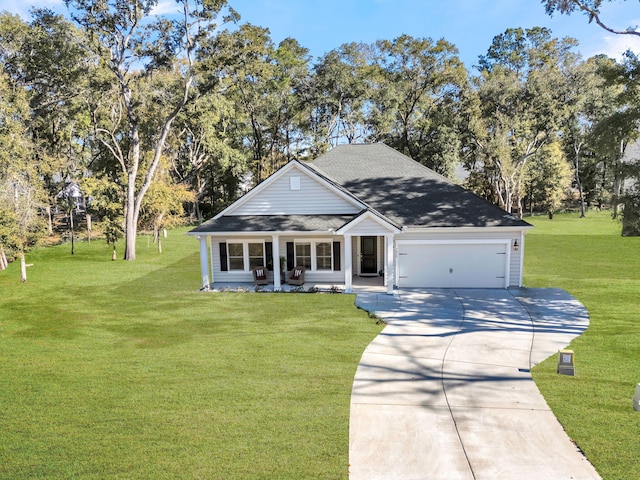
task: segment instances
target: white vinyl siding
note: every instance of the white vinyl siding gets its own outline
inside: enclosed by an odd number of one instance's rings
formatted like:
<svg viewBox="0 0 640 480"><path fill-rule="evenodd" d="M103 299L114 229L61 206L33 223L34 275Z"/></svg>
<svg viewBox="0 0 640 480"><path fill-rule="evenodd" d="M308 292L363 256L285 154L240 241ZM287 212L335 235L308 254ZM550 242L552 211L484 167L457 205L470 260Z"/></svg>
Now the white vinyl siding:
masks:
<svg viewBox="0 0 640 480"><path fill-rule="evenodd" d="M234 216L248 215L290 215L355 214L363 208L357 206L314 178L310 177L308 173L293 169L289 173L278 178L253 197L246 200L227 214ZM292 182L297 186L299 181L299 189L295 190L291 188ZM297 176L299 180L291 180Z"/></svg>
<svg viewBox="0 0 640 480"><path fill-rule="evenodd" d="M378 236L383 235L389 233L389 230L384 228L379 222L377 222L370 218L367 218L358 223L351 228L348 229L349 234L353 235L364 236Z"/></svg>

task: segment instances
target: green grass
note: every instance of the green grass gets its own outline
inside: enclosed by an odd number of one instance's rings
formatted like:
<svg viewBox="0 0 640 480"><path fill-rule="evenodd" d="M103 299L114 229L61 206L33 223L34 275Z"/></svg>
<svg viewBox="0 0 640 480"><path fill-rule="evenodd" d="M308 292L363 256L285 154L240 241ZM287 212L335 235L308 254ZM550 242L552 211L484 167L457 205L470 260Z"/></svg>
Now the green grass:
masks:
<svg viewBox="0 0 640 480"><path fill-rule="evenodd" d="M631 409L636 384L640 382L640 238L624 238L620 236L621 224L611 220L609 212L591 212L582 220L575 214L556 215L552 221L544 217L526 218L536 227L527 235L524 284L529 287L560 287L571 293L586 306L590 314L590 326L584 334L572 342L571 347L575 352L576 377L560 376L556 374L557 356L553 356L532 370L534 379L554 412L571 437L586 454L604 479L630 479L640 476L640 413Z"/></svg>
<svg viewBox="0 0 640 480"><path fill-rule="evenodd" d="M0 273L0 478L95 478L318 479L347 477L349 402L353 377L361 352L381 328L353 305L353 295L199 293L199 261L196 241L176 230L163 242L164 253L159 255L145 237L140 239L137 262L110 261L110 250L103 242L79 243L72 257L68 245L39 250L28 255L28 283L20 284L17 264ZM619 223L611 221L608 213L590 213L583 220L574 214L527 218L536 227L526 237L525 284L530 287L562 287L577 297L590 310L591 326L571 346L576 354L577 377L557 376L555 355L534 369L535 380L564 427L606 480L635 478L640 470L640 413L632 410L632 397L640 375L640 238L622 238Z"/></svg>
<svg viewBox="0 0 640 480"><path fill-rule="evenodd" d="M102 242L78 243L73 257L68 245L38 250L28 255L28 283L20 284L17 263L0 275L0 478L85 478L321 479L346 478L348 467L348 427L351 386L360 355L381 327L354 306L354 296L344 295L200 293L198 242L183 235L184 230L169 233L161 255L141 237L136 262L110 261L110 249Z"/></svg>

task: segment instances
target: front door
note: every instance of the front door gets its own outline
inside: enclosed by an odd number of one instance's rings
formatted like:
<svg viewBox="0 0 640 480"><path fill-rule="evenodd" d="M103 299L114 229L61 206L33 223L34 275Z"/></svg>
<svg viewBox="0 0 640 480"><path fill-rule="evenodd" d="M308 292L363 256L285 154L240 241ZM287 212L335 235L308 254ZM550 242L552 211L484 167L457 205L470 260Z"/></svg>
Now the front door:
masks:
<svg viewBox="0 0 640 480"><path fill-rule="evenodd" d="M376 275L378 272L377 247L377 237L363 236L361 239L361 266L360 273L363 275Z"/></svg>

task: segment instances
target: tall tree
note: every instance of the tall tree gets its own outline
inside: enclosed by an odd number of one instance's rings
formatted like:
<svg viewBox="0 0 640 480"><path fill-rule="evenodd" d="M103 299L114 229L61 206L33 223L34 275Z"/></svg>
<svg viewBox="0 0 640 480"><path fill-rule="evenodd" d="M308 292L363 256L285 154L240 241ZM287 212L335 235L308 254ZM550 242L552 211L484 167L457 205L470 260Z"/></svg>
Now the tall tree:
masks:
<svg viewBox="0 0 640 480"><path fill-rule="evenodd" d="M217 36L208 48L219 54L213 55L206 51L203 59L208 75L208 83L225 89L225 92L234 103L239 126L245 126L244 139L250 150L252 158L251 168L254 181L258 183L271 174L268 166L269 158L270 133L267 124L266 114L271 98L269 94L269 83L274 77L273 65L270 60L274 47L267 29L249 24L245 24L235 31L226 31Z"/></svg>
<svg viewBox="0 0 640 480"><path fill-rule="evenodd" d="M0 143L2 147L0 151L0 254L4 266L6 253L11 257L19 256L21 263L21 278L24 283L27 279L25 257L25 252L37 243L40 238L45 235L38 213L43 204L43 191L41 179L34 156L34 148L30 125L30 110L28 100L28 91L17 80L11 69L11 63L7 60L16 50L20 42L7 41L0 50L0 56L3 60L0 72ZM4 16L0 22L0 33L7 39L7 20L16 27L15 34L19 34L24 24L16 17Z"/></svg>
<svg viewBox="0 0 640 480"><path fill-rule="evenodd" d="M479 117L472 132L474 156L470 157L466 168L471 172L470 185L486 183L491 186L491 195L505 210L523 215L522 201L525 193L524 183L527 164L537 158L538 151L546 144L555 140L558 136L560 125L567 115L566 104L566 78L564 71L578 59L570 52L576 41L569 39L558 40L552 37L548 29L536 27L531 29L510 29L495 38L486 56L480 57L479 67L481 75L475 79L480 102Z"/></svg>
<svg viewBox="0 0 640 480"><path fill-rule="evenodd" d="M0 37L2 62L14 85L24 89L29 103L28 130L34 144L33 155L33 166L44 183L47 193L47 197L44 206L48 218L49 234L52 234L51 206L55 204L57 195L70 175L81 169L81 156L78 151L82 149L83 137L87 130L79 110L81 93L85 90L86 83L84 79L89 62L81 45L81 33L62 16L45 9L34 9L29 25L7 14L0 15Z"/></svg>
<svg viewBox="0 0 640 480"><path fill-rule="evenodd" d="M640 118L640 110L637 105L639 64L637 55L627 50L626 57L618 76L618 83L625 87L621 98L635 99L619 106L621 109L613 114L612 118L606 121L607 126L616 126L617 133L626 138L620 139L618 160L622 157L628 141L638 137L637 129ZM609 2L613 0L542 0L547 14L552 15L556 12L563 14L570 14L579 11L585 14L589 19L590 24L593 21L603 29L617 35L627 35L640 36L637 26L613 27L611 21L602 17L601 7L604 2ZM623 215L623 235L640 235L640 228L636 227L640 216L640 203L637 199L639 192L631 191L625 206L626 216L634 225L625 225L625 219ZM620 194L623 177L635 176L635 185L640 184L640 169L632 165L620 165L616 170L617 178L613 195L614 203L613 215L615 219L618 210L617 205ZM626 130L625 126L633 126L632 131L626 135L621 131ZM624 118L623 123L619 121Z"/></svg>
<svg viewBox="0 0 640 480"><path fill-rule="evenodd" d="M442 39L435 42L428 38L416 39L405 34L392 41L382 40L377 42L376 73L369 121L372 126L372 139L381 140L414 159L444 174L451 175L458 161L459 144L456 121L460 96L467 83L466 70L457 56L457 49L451 44Z"/></svg>
<svg viewBox="0 0 640 480"><path fill-rule="evenodd" d="M613 113L617 107L616 98L620 89L606 81L601 71L611 69L616 62L605 56L595 56L567 70L567 87L565 105L568 113L561 125L562 139L566 156L570 159L574 170L575 185L578 191L581 217L585 217L587 206L594 202L601 203L606 196L602 194L613 190L607 183L607 171L614 172L615 164L610 166L610 159L618 156L604 153L597 145L601 122Z"/></svg>
<svg viewBox="0 0 640 480"><path fill-rule="evenodd" d="M23 70L21 81L29 89L31 112L31 129L35 146L35 158L47 192L46 209L50 235L52 231L51 206L55 205L57 196L67 182L79 180L86 168L87 157L85 147L89 130L89 118L84 109L83 98L87 88L86 73L94 59L88 56L82 45L83 35L67 19L46 9L32 10L32 22L20 52L20 60Z"/></svg>
<svg viewBox="0 0 640 480"><path fill-rule="evenodd" d="M195 77L195 56L203 41L214 33L219 24L215 22L227 4L226 0L177 0L182 11L171 16L154 15L153 9L158 5L158 0L64 0L75 22L87 31L90 39L85 46L103 61L110 72L118 105L114 105L113 114L122 113L122 118L107 125L97 125L98 139L111 154L121 169L125 195L125 260L134 260L136 256L136 237L139 217L144 198L152 183L174 120L188 102ZM142 129L142 110L141 91L146 88L148 77L167 71L177 71L181 75L154 98L159 103L155 125ZM146 144L152 153L150 161L143 161L143 148ZM239 17L228 7L228 15L223 21L235 21Z"/></svg>
<svg viewBox="0 0 640 480"><path fill-rule="evenodd" d="M550 219L560 208L564 200L569 194L569 189L573 176L573 171L570 164L566 159L560 141L554 141L543 146L537 153L538 158L535 163L531 162L527 166L525 185L526 191L531 200L532 205L536 204L547 213Z"/></svg>
<svg viewBox="0 0 640 480"><path fill-rule="evenodd" d="M371 103L371 82L373 45L358 43L348 43L327 53L314 64L308 94L308 112L309 132L313 140L313 154L323 153L328 148L345 141L352 143L365 140L371 132L365 120L366 112Z"/></svg>
<svg viewBox="0 0 640 480"><path fill-rule="evenodd" d="M252 159L251 169L253 183L261 182L307 146L301 129L303 122L302 113L303 102L300 93L308 78L308 50L302 47L294 39L285 39L277 47L273 43L267 29L244 23L238 30L222 32L209 47L218 53L214 56L208 54L204 59L210 78L210 83L224 86L226 93L236 106L238 126L245 126L244 143L249 147Z"/></svg>
<svg viewBox="0 0 640 480"><path fill-rule="evenodd" d="M234 104L231 99L215 91L204 91L193 103L186 107L177 120L178 124L171 143L175 146L173 154L175 164L173 169L179 182L186 184L194 194L193 206L189 216L201 223L205 215L211 216L235 201L239 192L239 183L247 168L247 156L242 144L243 137L238 132L239 127Z"/></svg>
<svg viewBox="0 0 640 480"><path fill-rule="evenodd" d="M272 151L279 151L287 162L303 154L307 149L307 135L305 130L304 113L305 102L304 93L308 88L310 74L309 69L310 58L308 49L300 45L296 39L287 38L280 42L272 55L275 75L271 83L271 92L274 102L269 110L269 119L274 139L272 146Z"/></svg>

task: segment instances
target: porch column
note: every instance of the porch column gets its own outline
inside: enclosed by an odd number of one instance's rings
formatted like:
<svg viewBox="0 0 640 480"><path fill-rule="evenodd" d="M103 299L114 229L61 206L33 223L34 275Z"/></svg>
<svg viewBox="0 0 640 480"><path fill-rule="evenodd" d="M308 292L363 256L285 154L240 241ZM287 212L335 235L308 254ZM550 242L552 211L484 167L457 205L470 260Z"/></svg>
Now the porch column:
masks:
<svg viewBox="0 0 640 480"><path fill-rule="evenodd" d="M209 265L208 251L207 240L207 236L198 236L200 243L200 262L201 268L202 284L201 288L206 290L210 288Z"/></svg>
<svg viewBox="0 0 640 480"><path fill-rule="evenodd" d="M351 235L346 234L344 237L344 244L345 258L344 262L345 280L345 293L352 293L352 239Z"/></svg>
<svg viewBox="0 0 640 480"><path fill-rule="evenodd" d="M523 278L524 258L525 236L525 232L521 231L519 235L519 244L520 242L519 251L520 260L519 275L519 283L518 287L522 289L523 283ZM510 282L508 280L507 284L508 286ZM509 271L510 274L510 268Z"/></svg>
<svg viewBox="0 0 640 480"><path fill-rule="evenodd" d="M394 235L392 234L385 235L386 249L386 261L384 281L387 288L387 294L393 294L394 274L394 266L395 262L394 255Z"/></svg>
<svg viewBox="0 0 640 480"><path fill-rule="evenodd" d="M272 238L273 274L274 290L280 290L281 288L280 261L279 244L279 235L273 235Z"/></svg>

